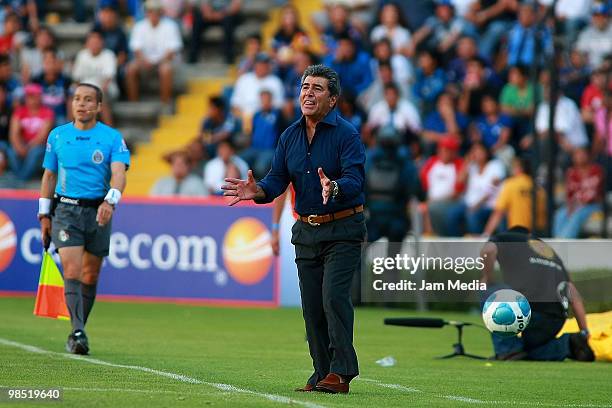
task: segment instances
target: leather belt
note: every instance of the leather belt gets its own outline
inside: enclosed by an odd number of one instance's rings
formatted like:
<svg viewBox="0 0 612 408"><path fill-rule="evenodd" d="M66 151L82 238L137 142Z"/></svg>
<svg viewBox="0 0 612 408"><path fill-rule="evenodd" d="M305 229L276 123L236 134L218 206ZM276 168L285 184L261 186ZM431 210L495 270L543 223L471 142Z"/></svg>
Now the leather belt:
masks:
<svg viewBox="0 0 612 408"><path fill-rule="evenodd" d="M321 215L317 215L299 216L299 220L303 222L307 223L312 226L318 226L322 224L341 219L348 217L352 215L360 213L364 211L364 205L360 205L358 206L339 211L335 213Z"/></svg>

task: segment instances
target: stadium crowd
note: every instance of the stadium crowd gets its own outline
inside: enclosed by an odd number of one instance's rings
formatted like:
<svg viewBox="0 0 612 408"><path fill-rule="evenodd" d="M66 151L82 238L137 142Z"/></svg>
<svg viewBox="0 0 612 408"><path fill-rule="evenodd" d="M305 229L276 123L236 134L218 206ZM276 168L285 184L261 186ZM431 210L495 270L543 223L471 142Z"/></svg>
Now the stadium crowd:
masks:
<svg viewBox="0 0 612 408"><path fill-rule="evenodd" d="M178 64L198 62L204 43L202 33L211 25L222 26L225 62L238 64L235 84L209 99L199 134L188 147L166 154L173 170L153 187L151 195L219 195L224 176L245 177L249 167L259 179L269 168L276 143L283 130L299 117L298 97L302 72L311 64L324 63L340 73L342 92L337 108L361 133L367 149L366 175L370 241L383 236L400 241L410 227L408 202L418 197L426 231L442 236L490 235L501 225L532 225L531 194L534 179L541 189L545 165L532 169L534 150L540 151L540 163L548 161L550 61L557 63L560 87L555 105L554 137L558 148L559 192L552 231L555 237L572 238L580 236L583 224L600 209L606 191L612 189L612 182L605 186L604 169L612 152L612 134L610 74L612 47L611 3L591 0L558 0L554 11L551 0L432 0L412 1L366 0L352 1L326 0L324 9L310 16L300 16L297 7L282 1L277 30L269 40L255 32L246 38L241 56L236 53L235 34L244 4L239 0L146 0L125 0L121 5L115 0L98 0L95 22L74 62L67 60L56 46L52 30L40 23L45 18L33 0L5 2L0 17L0 172L23 181L37 173L49 127L71 118L66 108L73 85L81 80L102 86L107 97L102 120L112 124L112 102L120 98L139 100L139 77L157 75L160 85L160 99L169 113L172 109L173 74ZM543 228L545 197L539 201L535 226ZM316 28L317 38L311 38L305 27L307 17ZM552 59L555 40L561 48L559 59ZM125 28L124 13L133 24L129 33Z"/></svg>

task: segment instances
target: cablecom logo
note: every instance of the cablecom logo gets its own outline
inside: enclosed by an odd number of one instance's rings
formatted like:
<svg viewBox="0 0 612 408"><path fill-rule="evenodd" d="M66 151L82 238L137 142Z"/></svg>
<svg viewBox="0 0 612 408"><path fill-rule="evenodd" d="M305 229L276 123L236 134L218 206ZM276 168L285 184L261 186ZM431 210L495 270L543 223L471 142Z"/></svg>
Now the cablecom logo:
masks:
<svg viewBox="0 0 612 408"><path fill-rule="evenodd" d="M4 212L0 211L0 272L3 272L11 263L15 255L17 243L17 238L14 225L11 220Z"/></svg>
<svg viewBox="0 0 612 408"><path fill-rule="evenodd" d="M270 245L271 234L264 224L255 218L246 217L238 220L230 226L225 235L223 243L223 253L224 263L228 273L233 279L242 284L247 285L254 285L262 281L270 271L273 259L272 249Z"/></svg>

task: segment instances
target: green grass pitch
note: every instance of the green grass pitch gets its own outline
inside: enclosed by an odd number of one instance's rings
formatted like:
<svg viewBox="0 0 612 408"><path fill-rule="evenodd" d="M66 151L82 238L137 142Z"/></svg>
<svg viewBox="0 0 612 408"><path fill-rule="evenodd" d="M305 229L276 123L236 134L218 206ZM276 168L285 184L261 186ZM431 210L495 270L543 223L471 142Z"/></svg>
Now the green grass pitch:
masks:
<svg viewBox="0 0 612 408"><path fill-rule="evenodd" d="M293 389L304 384L311 371L300 309L242 309L163 304L141 304L98 302L95 306L87 329L92 351L90 358L71 358L63 349L69 327L68 322L32 317L33 298L0 298L0 386L39 387L64 387L64 402L49 404L65 407L281 407L451 407L460 406L589 407L612 406L612 366L605 363L577 363L493 362L464 359L439 360L435 357L449 353L455 340L455 328L423 329L383 326L383 317L415 316L416 312L408 311L361 308L356 311L355 343L360 360L361 377L352 382L350 395L333 395L314 393L295 393ZM480 328L466 328L464 341L467 351L487 356L491 354L488 333ZM431 313L428 315L479 322L479 315ZM398 361L394 367L381 367L374 362L384 356L392 356Z"/></svg>

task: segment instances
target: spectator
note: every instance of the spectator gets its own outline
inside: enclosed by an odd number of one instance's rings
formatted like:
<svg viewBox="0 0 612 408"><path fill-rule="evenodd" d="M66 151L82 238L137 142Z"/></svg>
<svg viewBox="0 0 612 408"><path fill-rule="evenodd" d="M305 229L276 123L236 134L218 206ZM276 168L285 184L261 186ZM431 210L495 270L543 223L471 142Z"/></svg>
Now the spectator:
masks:
<svg viewBox="0 0 612 408"><path fill-rule="evenodd" d="M374 81L370 84L368 88L360 94L357 100L360 106L364 111L369 112L373 106L384 100L384 89L387 84L396 84L400 90L400 94L402 98L406 98L408 94L404 92L394 77L394 73L390 64L389 61L381 61L378 65L378 72L376 73Z"/></svg>
<svg viewBox="0 0 612 408"><path fill-rule="evenodd" d="M25 104L15 110L11 119L9 139L11 146L7 153L9 163L11 170L17 178L23 181L29 180L41 167L45 151L45 142L54 122L54 116L53 111L42 104L42 87L37 84L28 84L25 88Z"/></svg>
<svg viewBox="0 0 612 408"><path fill-rule="evenodd" d="M268 173L281 130L282 121L280 109L273 107L272 100L272 95L270 91L264 89L260 94L261 103L261 108L255 114L253 120L250 142L247 148L241 152L240 156L248 163L249 168L253 169L255 177L261 179Z"/></svg>
<svg viewBox="0 0 612 408"><path fill-rule="evenodd" d="M355 96L347 92L343 92L340 96L338 100L338 110L342 117L351 123L360 134L365 121L364 114L357 106Z"/></svg>
<svg viewBox="0 0 612 408"><path fill-rule="evenodd" d="M593 142L592 151L598 162L604 166L607 166L607 175L612 174L612 114L612 96L606 95L604 99L604 104L595 114L595 136ZM607 176L607 180L606 191L612 191L612 177Z"/></svg>
<svg viewBox="0 0 612 408"><path fill-rule="evenodd" d="M552 56L552 39L550 33L546 28L542 29L540 33L536 33L536 12L531 4L525 3L520 5L519 9L518 20L511 29L508 35L508 64L513 65L522 64L530 67L535 61L538 66L542 66L545 60L545 56ZM537 47L535 42L539 39L541 42L539 45L539 51L536 56Z"/></svg>
<svg viewBox="0 0 612 408"><path fill-rule="evenodd" d="M34 47L21 47L19 60L20 60L21 75L24 81L28 81L32 78L41 74L43 69L43 53L46 49L56 47L57 41L53 32L49 27L41 26L34 34ZM59 58L63 60L63 57L60 52Z"/></svg>
<svg viewBox="0 0 612 408"><path fill-rule="evenodd" d="M226 63L231 65L234 61L234 34L241 21L240 13L242 8L242 0L198 0L193 4L192 9L193 23L191 41L189 52L189 62L194 63L198 61L202 40L202 35L209 27L217 25L222 27L224 32L223 47Z"/></svg>
<svg viewBox="0 0 612 408"><path fill-rule="evenodd" d="M239 76L248 72L252 72L254 68L256 56L262 51L262 39L260 34L250 34L245 41L244 49L244 53L240 60L238 64L238 76Z"/></svg>
<svg viewBox="0 0 612 408"><path fill-rule="evenodd" d="M514 155L514 151L509 144L511 135L512 121L510 117L500 112L498 103L494 95L484 95L481 101L481 105L482 115L475 120L471 129L471 142L482 142L492 153L496 158L509 165L511 160Z"/></svg>
<svg viewBox="0 0 612 408"><path fill-rule="evenodd" d="M8 12L16 15L20 25L28 30L33 32L37 31L40 25L39 18L39 13L38 2L35 0L12 0L8 1L3 1L2 4Z"/></svg>
<svg viewBox="0 0 612 408"><path fill-rule="evenodd" d="M559 0L556 2L555 13L556 17L562 28L565 39L566 49L570 49L575 42L578 36L580 30L588 24L593 0ZM552 0L539 0L539 3L549 7L555 2Z"/></svg>
<svg viewBox="0 0 612 408"><path fill-rule="evenodd" d="M612 53L612 41L609 40L612 38L612 26L609 22L609 7L604 3L594 3L592 10L591 24L584 29L580 34L576 45L577 49L587 54L589 59L589 65L593 68L598 68L604 60L604 58Z"/></svg>
<svg viewBox="0 0 612 408"><path fill-rule="evenodd" d="M357 48L361 48L361 33L349 22L349 11L346 5L337 3L332 5L329 9L329 24L323 30L321 37L323 44L323 51L326 56L332 56L335 54L339 39L347 36L352 39Z"/></svg>
<svg viewBox="0 0 612 408"><path fill-rule="evenodd" d="M72 73L73 80L78 83L82 82L94 84L100 88L104 94L104 98L102 104L102 121L112 127L112 112L109 102L118 98L119 94L119 90L115 79L117 71L117 59L114 53L110 50L104 48L104 40L103 35L100 31L92 30L88 35L84 48L77 54Z"/></svg>
<svg viewBox="0 0 612 408"><path fill-rule="evenodd" d="M528 68L521 65L510 67L509 74L509 82L503 87L500 98L501 112L509 117L513 120L516 137L519 140L530 132L530 126L531 116L534 112L535 100L534 89L528 78ZM518 142L514 144L518 147ZM541 96L541 89L539 93Z"/></svg>
<svg viewBox="0 0 612 408"><path fill-rule="evenodd" d="M574 48L570 53L569 58L559 71L560 82L561 88L568 97L578 104L582 103L581 102L582 95L589 82L592 69L588 64L586 54Z"/></svg>
<svg viewBox="0 0 612 408"><path fill-rule="evenodd" d="M373 28L370 37L371 43L376 43L384 39L388 39L390 41L394 53L399 53L405 50L411 38L409 30L408 30L398 7L395 3L387 3L380 8L379 19L379 24Z"/></svg>
<svg viewBox="0 0 612 408"><path fill-rule="evenodd" d="M50 48L43 52L43 72L39 75L33 78L33 82L42 86L42 103L53 110L55 119L54 126L66 123L68 120L69 105L71 101L71 79L62 73L62 61L58 59L56 49Z"/></svg>
<svg viewBox="0 0 612 408"><path fill-rule="evenodd" d="M445 74L443 70L438 67L438 61L435 55L430 51L424 50L419 53L418 60L418 67L416 71L416 78L413 87L413 94L419 105L421 113L425 116L434 110L436 98L444 91L446 83Z"/></svg>
<svg viewBox="0 0 612 408"><path fill-rule="evenodd" d="M519 0L478 0L471 4L470 9L466 15L467 19L478 28L481 34L479 42L480 55L485 56L492 56L497 48L500 41L507 33L511 28L516 18L516 13L520 4Z"/></svg>
<svg viewBox="0 0 612 408"><path fill-rule="evenodd" d="M439 95L436 104L436 109L426 116L423 127L422 138L425 144L425 151L434 155L437 144L446 136L451 135L455 136L458 140L462 140L465 135L469 125L469 119L463 114L456 109L456 101L450 92L445 92Z"/></svg>
<svg viewBox="0 0 612 408"><path fill-rule="evenodd" d="M110 50L115 54L118 68L118 82L122 84L123 72L128 59L128 42L126 34L121 26L120 17L116 6L111 2L106 2L99 8L97 21L94 25L93 30L101 33L104 39L104 48Z"/></svg>
<svg viewBox="0 0 612 408"><path fill-rule="evenodd" d="M590 78L590 82L583 92L580 103L581 109L581 116L585 123L593 126L595 113L603 107L603 102L606 83L606 69L598 69L593 72Z"/></svg>
<svg viewBox="0 0 612 408"><path fill-rule="evenodd" d="M288 127L299 119L301 115L301 111L297 105L292 100L286 99L281 110L281 123L280 128L284 131Z"/></svg>
<svg viewBox="0 0 612 408"><path fill-rule="evenodd" d="M233 178L242 179L246 178L248 170L248 164L242 159L235 154L235 148L231 140L227 139L219 143L218 147L217 156L206 164L204 168L204 185L208 192L213 195L223 195L223 191L221 187L225 182L225 178Z"/></svg>
<svg viewBox="0 0 612 408"><path fill-rule="evenodd" d="M448 65L447 74L449 82L453 82L462 83L465 77L468 61L475 57L478 57L478 49L475 38L469 36L463 36L457 41L456 56Z"/></svg>
<svg viewBox="0 0 612 408"><path fill-rule="evenodd" d="M208 114L202 121L200 133L198 137L204 147L206 158L210 159L215 157L217 153L217 147L220 142L225 140L229 140L234 137L239 130L240 126L237 120L227 110L224 100L218 96L209 97L209 106Z"/></svg>
<svg viewBox="0 0 612 408"><path fill-rule="evenodd" d="M400 9L401 14L406 23L406 28L414 32L420 28L429 17L434 14L435 4L434 0L405 1L390 0L379 0L380 6L389 3L395 3Z"/></svg>
<svg viewBox="0 0 612 408"><path fill-rule="evenodd" d="M232 108L236 111L235 116L240 117L244 116L252 118L253 113L260 109L260 94L263 89L269 90L273 96L273 106L279 108L283 105L284 93L283 85L280 79L271 73L271 59L266 53L259 53L255 60L254 72L242 74L236 81L230 103Z"/></svg>
<svg viewBox="0 0 612 408"><path fill-rule="evenodd" d="M147 18L136 23L132 32L129 47L136 57L128 64L126 78L126 88L129 101L137 101L139 97L139 78L141 73L146 73L155 70L159 74L160 92L160 98L164 106L164 110L167 114L171 109L170 105L172 96L174 66L182 46L182 39L178 26L174 21L162 17L162 6L160 0L146 0L145 7L147 14Z"/></svg>
<svg viewBox="0 0 612 408"><path fill-rule="evenodd" d="M502 185L498 196L495 202L494 211L488 221L483 233L484 236L489 236L493 234L505 218L506 220L506 230L518 226L532 230L532 197L534 185L531 169L530 159L523 157L521 158L514 158L512 166L512 177L506 179ZM537 199L536 224L534 230L542 230L545 224L546 195L542 187L537 187Z"/></svg>
<svg viewBox="0 0 612 408"><path fill-rule="evenodd" d="M378 130L385 126L391 127L401 135L405 136L418 134L421 129L421 120L418 112L412 103L400 97L399 89L396 84L391 83L384 86L384 100L375 104L369 112L367 124L368 132Z"/></svg>
<svg viewBox="0 0 612 408"><path fill-rule="evenodd" d="M553 228L553 236L557 238L572 239L578 238L581 228L594 212L601 210L601 204L603 200L603 193L604 175L602 167L590 161L589 154L585 148L576 148L572 156L572 165L566 172L565 182L566 190L566 201L555 213Z"/></svg>
<svg viewBox="0 0 612 408"><path fill-rule="evenodd" d="M301 88L302 75L307 67L316 63L316 57L312 54L306 51L296 51L293 57L293 64L286 74L284 80L284 88L285 98L298 106L299 104L298 98Z"/></svg>
<svg viewBox="0 0 612 408"><path fill-rule="evenodd" d="M19 32L20 28L20 20L18 16L14 13L10 13L5 16L3 24L3 31L1 36L0 34L0 53L5 54L13 54L20 46Z"/></svg>
<svg viewBox="0 0 612 408"><path fill-rule="evenodd" d="M408 49L408 55L412 56L421 45L425 48L438 52L440 55L449 57L454 48L458 39L463 35L474 35L474 29L466 21L459 17L455 16L453 6L451 0L436 0L435 14L427 19L424 24L414 35L411 43Z"/></svg>
<svg viewBox="0 0 612 408"><path fill-rule="evenodd" d="M466 67L466 74L462 86L461 96L459 100L459 107L460 111L472 118L478 117L481 113L481 106L483 95L498 95L499 89L496 79L489 69L487 69L485 61L479 57L474 57L469 60Z"/></svg>
<svg viewBox="0 0 612 408"><path fill-rule="evenodd" d="M293 56L295 52L307 50L309 45L309 40L307 35L300 25L298 12L294 5L286 5L281 9L280 16L280 25L273 37L271 43L272 55L278 66L281 71L281 77L284 78L284 74L287 69L293 62Z"/></svg>
<svg viewBox="0 0 612 408"><path fill-rule="evenodd" d="M171 196L194 197L203 196L207 195L202 179L198 176L191 173L193 166L188 152L184 150L178 150L163 157L171 166L171 175L163 177L156 181L150 192L150 196Z"/></svg>
<svg viewBox="0 0 612 408"><path fill-rule="evenodd" d="M574 149L581 147L585 147L588 143L588 139L584 125L578 108L575 102L561 94L556 101L556 111L554 121L554 126L556 141L560 147L561 161L562 166L567 167L570 162L570 158ZM538 107L536 115L535 128L539 138L540 142L544 142L548 136L549 111L550 107L548 99L549 93L545 87L543 94L544 98Z"/></svg>
<svg viewBox="0 0 612 408"><path fill-rule="evenodd" d="M3 86L7 92L7 105L14 106L21 102L21 98L23 97L23 87L21 83L13 73L9 55L5 54L0 54L0 86Z"/></svg>
<svg viewBox="0 0 612 408"><path fill-rule="evenodd" d="M481 142L475 142L466 157L466 163L459 176L462 183L467 184L466 191L461 204L451 210L453 219L450 225L452 235L457 236L463 235L459 228L465 222L466 232L471 235L480 235L484 230L486 223L493 211L495 201L499 192L499 187L506 173L504 163L491 157L491 151ZM453 232L452 228L457 228Z"/></svg>
<svg viewBox="0 0 612 408"><path fill-rule="evenodd" d="M390 64L392 71L392 75L396 82L400 87L403 96L410 99L410 87L414 81L414 69L409 59L403 55L398 53L394 54L392 48L390 40L384 37L373 45L373 58L371 59L371 63L373 78L377 78L379 75L379 64L386 62Z"/></svg>
<svg viewBox="0 0 612 408"><path fill-rule="evenodd" d="M325 58L324 63L337 72L341 81L341 85L343 89L352 93L358 95L366 89L373 80L369 64L370 58L366 52L360 50L354 40L347 34L338 37L338 44L334 54Z"/></svg>
<svg viewBox="0 0 612 408"><path fill-rule="evenodd" d="M449 228L451 221L450 210L460 203L460 194L464 191L464 186L459 178L464 162L457 154L460 146L456 137L448 136L438 142L438 153L427 160L421 169L420 174L421 185L427 196L427 210L433 231L440 236L449 236L453 231Z"/></svg>

